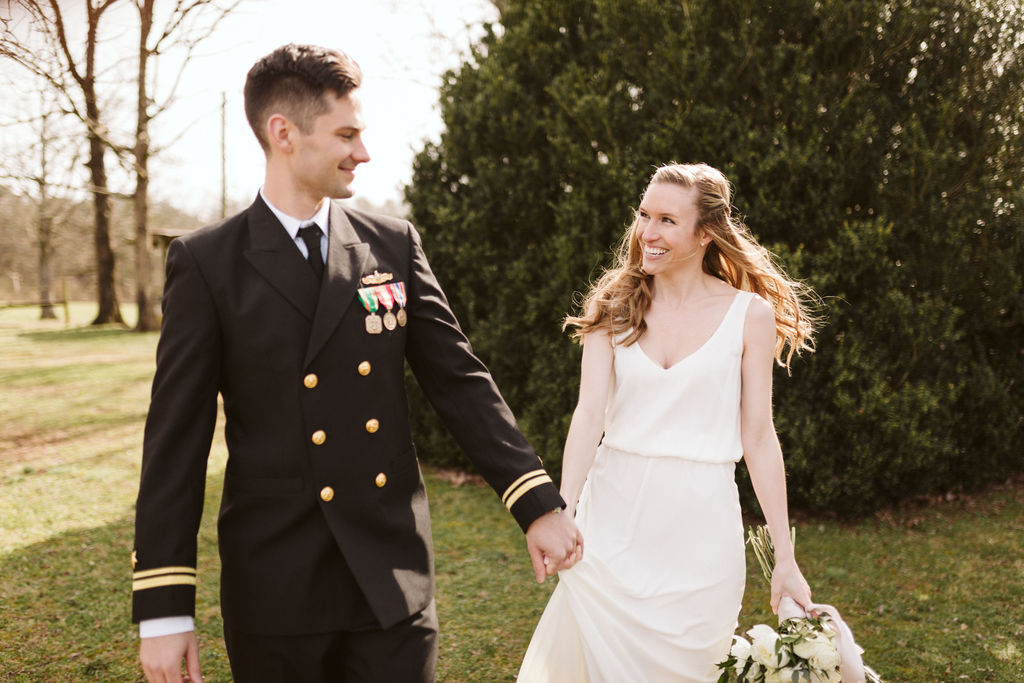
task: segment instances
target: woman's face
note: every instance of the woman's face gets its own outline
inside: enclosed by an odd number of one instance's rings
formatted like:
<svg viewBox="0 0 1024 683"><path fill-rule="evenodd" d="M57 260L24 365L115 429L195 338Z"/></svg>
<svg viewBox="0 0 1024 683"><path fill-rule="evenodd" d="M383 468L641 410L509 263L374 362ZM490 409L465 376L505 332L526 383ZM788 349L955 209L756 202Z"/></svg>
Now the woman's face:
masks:
<svg viewBox="0 0 1024 683"><path fill-rule="evenodd" d="M695 259L698 264L703 231L697 231L698 210L696 205L697 189L671 183L657 182L649 186L640 204L635 229L635 234L641 248L643 270L650 274L664 273L679 268Z"/></svg>

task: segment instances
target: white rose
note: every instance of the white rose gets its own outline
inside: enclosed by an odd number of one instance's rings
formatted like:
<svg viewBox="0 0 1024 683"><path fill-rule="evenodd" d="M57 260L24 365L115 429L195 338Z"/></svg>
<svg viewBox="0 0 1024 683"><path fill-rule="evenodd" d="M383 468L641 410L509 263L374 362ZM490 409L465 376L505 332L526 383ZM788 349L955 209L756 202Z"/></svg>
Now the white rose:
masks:
<svg viewBox="0 0 1024 683"><path fill-rule="evenodd" d="M751 638L751 658L769 668L777 668L781 665L776 648L779 637L777 632L769 626L759 623L746 632Z"/></svg>
<svg viewBox="0 0 1024 683"><path fill-rule="evenodd" d="M812 683L841 683L841 677L839 671L836 669L831 669L833 670L816 672L812 671L811 676Z"/></svg>
<svg viewBox="0 0 1024 683"><path fill-rule="evenodd" d="M800 654L808 660L812 667L824 671L832 671L838 668L840 663L840 659L834 638L824 635L815 638L814 645L809 651L807 655Z"/></svg>
<svg viewBox="0 0 1024 683"><path fill-rule="evenodd" d="M744 668L747 664L750 656L751 645L747 640L739 636L733 635L733 644L730 650L730 655L735 658L734 668L737 676L741 675Z"/></svg>
<svg viewBox="0 0 1024 683"><path fill-rule="evenodd" d="M739 661L745 661L750 657L751 645L747 640L740 636L733 635L733 644L730 651L730 655L734 657Z"/></svg>
<svg viewBox="0 0 1024 683"><path fill-rule="evenodd" d="M764 683L791 683L795 669L789 667L785 667L780 669L768 671L765 676Z"/></svg>
<svg viewBox="0 0 1024 683"><path fill-rule="evenodd" d="M826 637L819 635L817 636L805 637L793 644L793 650L796 655L802 659L810 661L829 651L835 652L835 648L831 641ZM820 666L815 668L826 668Z"/></svg>
<svg viewBox="0 0 1024 683"><path fill-rule="evenodd" d="M811 665L816 668L825 671L832 671L837 669L840 665L840 656L833 647L830 651L824 651L810 660Z"/></svg>

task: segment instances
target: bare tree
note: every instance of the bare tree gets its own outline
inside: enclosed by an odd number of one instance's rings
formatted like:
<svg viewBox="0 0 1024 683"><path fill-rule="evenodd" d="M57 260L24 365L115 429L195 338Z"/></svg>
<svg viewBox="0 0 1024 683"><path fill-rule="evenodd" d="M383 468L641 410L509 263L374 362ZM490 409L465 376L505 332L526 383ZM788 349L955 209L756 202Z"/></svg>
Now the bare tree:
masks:
<svg viewBox="0 0 1024 683"><path fill-rule="evenodd" d="M213 33L220 21L237 6L238 0L222 5L212 0L175 0L161 27L154 33L156 0L133 0L138 11L140 21L137 82L137 112L135 142L132 152L136 187L133 197L135 236L134 244L136 293L139 315L136 329L142 332L159 329L158 301L154 293L152 260L148 226L149 157L158 151L152 149L149 131L149 123L170 105L183 74L199 44ZM182 51L183 57L169 92L159 106L154 102L150 82L150 62L171 49Z"/></svg>
<svg viewBox="0 0 1024 683"><path fill-rule="evenodd" d="M67 200L68 193L77 189L73 176L82 147L75 136L68 135L66 127L61 125L65 117L52 90L44 84L39 84L32 95L38 95L38 108L12 121L5 121L4 126L28 129L27 145L17 149L5 149L2 178L15 183L33 207L34 215L32 220L37 251L37 277L41 319L55 319L53 299L55 233L76 203ZM23 108L31 108L30 97L23 97Z"/></svg>
<svg viewBox="0 0 1024 683"><path fill-rule="evenodd" d="M71 47L63 14L57 0L16 0L10 5L27 16L33 36L28 37L17 35L10 16L3 17L3 30L0 36L0 55L11 59L48 82L61 97L63 107L86 125L89 150L86 166L89 170L94 212L94 245L97 276L97 301L99 309L93 324L123 323L116 291L116 264L110 236L111 208L104 152L113 147L102 123L96 84L97 78L96 52L99 41L99 24L104 13L119 0L85 0L86 30L83 55L77 57Z"/></svg>

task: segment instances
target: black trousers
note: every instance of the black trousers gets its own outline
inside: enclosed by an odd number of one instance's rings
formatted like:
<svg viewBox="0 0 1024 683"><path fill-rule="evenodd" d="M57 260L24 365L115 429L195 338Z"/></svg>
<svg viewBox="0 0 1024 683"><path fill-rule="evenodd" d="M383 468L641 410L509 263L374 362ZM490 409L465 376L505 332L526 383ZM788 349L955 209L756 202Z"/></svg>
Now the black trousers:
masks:
<svg viewBox="0 0 1024 683"><path fill-rule="evenodd" d="M435 680L438 646L437 636L438 628L435 604L433 600L425 609L387 629L373 628L294 636L261 635L239 632L225 625L225 640L234 681L240 683L431 683Z"/></svg>

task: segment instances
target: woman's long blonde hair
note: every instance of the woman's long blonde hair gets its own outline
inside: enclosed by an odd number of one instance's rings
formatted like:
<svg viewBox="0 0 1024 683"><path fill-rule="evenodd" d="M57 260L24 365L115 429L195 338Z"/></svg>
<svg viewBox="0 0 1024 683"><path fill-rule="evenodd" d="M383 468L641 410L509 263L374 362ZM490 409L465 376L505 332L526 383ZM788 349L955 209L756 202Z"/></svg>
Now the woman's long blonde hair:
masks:
<svg viewBox="0 0 1024 683"><path fill-rule="evenodd" d="M790 279L775 262L770 252L759 245L743 222L732 216L731 185L720 171L706 164L673 164L658 167L649 183L669 183L697 189L698 230L703 230L711 239L702 261L702 270L738 289L757 293L773 307L776 324L775 360L788 369L793 355L806 350L813 351L813 330L816 321L809 312L810 302L817 298L808 287ZM644 316L652 302L651 285L653 277L642 270L642 247L636 229L638 216L633 221L616 250L614 267L604 272L583 300L581 316L567 316L562 329L574 327L573 336L578 339L590 332L604 329L614 337L627 334L621 343L629 345L637 341L646 331Z"/></svg>

